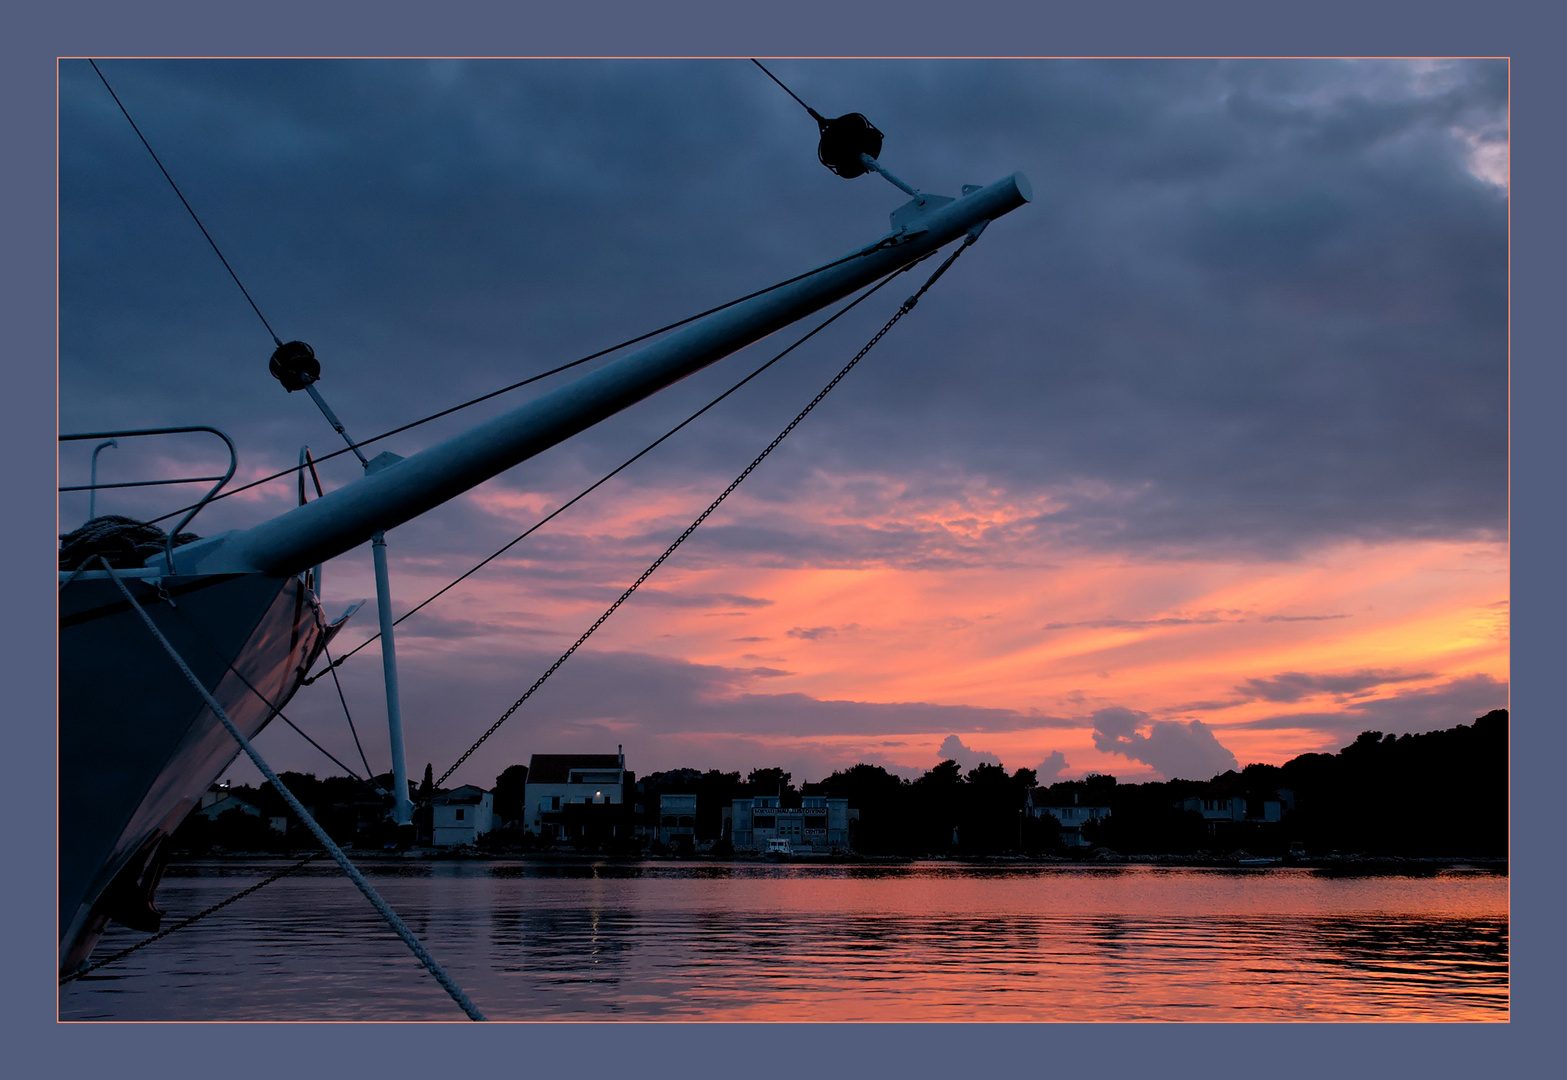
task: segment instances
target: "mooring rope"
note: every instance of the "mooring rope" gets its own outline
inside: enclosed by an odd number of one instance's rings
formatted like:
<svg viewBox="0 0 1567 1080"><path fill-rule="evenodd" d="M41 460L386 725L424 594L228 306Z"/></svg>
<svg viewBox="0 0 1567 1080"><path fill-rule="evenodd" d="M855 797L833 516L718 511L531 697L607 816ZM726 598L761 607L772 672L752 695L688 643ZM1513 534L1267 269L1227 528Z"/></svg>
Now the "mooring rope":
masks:
<svg viewBox="0 0 1567 1080"><path fill-rule="evenodd" d="M222 707L174 648L106 560L100 557L100 562L146 626L231 736L354 884L436 980L472 1020L483 1021L485 1017L395 912L374 889L326 832L280 779L265 760L234 724Z"/></svg>
<svg viewBox="0 0 1567 1080"><path fill-rule="evenodd" d="M787 348L764 363L707 404L626 461L572 499L547 516L501 549L416 607L405 614L402 618L406 618L482 567L548 522L550 520L614 476L677 432L746 384L789 353L834 321L865 300L897 277L899 273L905 272L918 263L921 259L902 268L867 290L849 304L796 341ZM295 865L278 872L210 907L201 912L182 921L138 943L62 978L60 981L62 985L68 982L81 977L124 958L157 941L177 931L188 927L235 902L246 897L263 888L293 873L307 863L319 857L320 853L315 853ZM355 652L374 641L374 636L349 653L333 661L328 653L327 658L329 662L325 669L309 679L302 680L305 685L310 684L327 672L331 672L335 683L337 679L336 668ZM945 269L956 257L956 253L946 262L938 273L933 275L905 307L911 307L918 298ZM882 331L883 335L889 327L901 317L902 308L899 315L895 316ZM266 700L257 690L246 681L246 685L264 701ZM346 716L348 710L346 700L342 702ZM343 691L339 683L338 692L340 699ZM352 730L353 724L350 714L348 721ZM352 771L345 767L345 771L350 775L354 775ZM275 710L277 716L282 716L281 710ZM356 745L358 745L357 732L354 732ZM367 761L364 762L368 773L370 769ZM488 732L480 741L482 743L488 736ZM360 753L362 760L364 756L361 746ZM840 380L847 369L839 375ZM86 562L81 569L85 569ZM269 701L267 706L272 707ZM602 625L602 619L600 623L595 625ZM469 755L465 754L464 760ZM477 748L478 742L473 748ZM311 744L315 745L313 739ZM877 339L882 335L878 334ZM233 670L231 665L229 670ZM548 679L548 674L544 677ZM463 762L459 760L459 765ZM450 775L450 771L445 775ZM397 621L402 622L401 618ZM453 769L457 768L454 764Z"/></svg>

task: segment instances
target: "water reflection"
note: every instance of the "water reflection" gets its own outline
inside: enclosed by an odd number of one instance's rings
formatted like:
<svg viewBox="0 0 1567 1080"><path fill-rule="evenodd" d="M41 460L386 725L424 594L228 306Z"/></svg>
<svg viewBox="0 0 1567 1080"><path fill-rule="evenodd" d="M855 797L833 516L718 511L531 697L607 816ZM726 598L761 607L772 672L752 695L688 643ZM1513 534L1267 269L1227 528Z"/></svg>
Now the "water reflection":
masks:
<svg viewBox="0 0 1567 1080"><path fill-rule="evenodd" d="M387 866L376 884L488 1014L503 1019L623 1017L783 1020L1506 1019L1508 947L1506 880L1492 875L1331 878L1305 871L1220 872L1148 867L965 867L954 864L807 867L758 864L457 862ZM345 881L314 867L61 993L66 1018L450 1018L451 1006ZM196 910L242 886L247 875L229 868L171 874L160 899L173 914ZM118 930L102 946L106 954L137 937Z"/></svg>

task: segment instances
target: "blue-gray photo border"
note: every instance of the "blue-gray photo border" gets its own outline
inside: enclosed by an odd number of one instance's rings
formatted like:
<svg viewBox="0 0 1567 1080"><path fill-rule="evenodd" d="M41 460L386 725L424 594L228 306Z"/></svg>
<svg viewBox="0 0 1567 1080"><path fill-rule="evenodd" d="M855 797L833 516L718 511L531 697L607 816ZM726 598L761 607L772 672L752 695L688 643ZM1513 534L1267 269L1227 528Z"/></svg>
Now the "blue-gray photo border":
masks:
<svg viewBox="0 0 1567 1080"><path fill-rule="evenodd" d="M191 1070L234 1076L457 1072L499 1075L635 1073L757 1077L862 1074L961 1075L979 1071L1038 1076L1087 1069L1110 1075L1261 1071L1274 1076L1510 1074L1509 1064L1550 1058L1561 993L1559 786L1564 754L1559 702L1547 690L1563 656L1563 439L1557 429L1567 387L1556 309L1562 307L1562 29L1536 4L1409 3L1333 0L1268 8L1254 3L1131 2L1080 5L799 2L783 5L609 2L525 7L495 2L340 4L278 0L263 6L92 1L9 13L3 80L9 162L0 175L7 197L3 290L7 316L4 444L13 524L5 533L14 603L5 634L9 887L4 890L6 1060L13 1075L164 1075ZM55 344L55 70L59 55L470 55L502 52L529 55L802 55L1511 56L1516 213L1512 253L1513 734L1512 1019L1508 1025L1233 1025L1218 1029L1164 1025L853 1026L601 1025L283 1025L67 1025L55 1021L53 573Z"/></svg>

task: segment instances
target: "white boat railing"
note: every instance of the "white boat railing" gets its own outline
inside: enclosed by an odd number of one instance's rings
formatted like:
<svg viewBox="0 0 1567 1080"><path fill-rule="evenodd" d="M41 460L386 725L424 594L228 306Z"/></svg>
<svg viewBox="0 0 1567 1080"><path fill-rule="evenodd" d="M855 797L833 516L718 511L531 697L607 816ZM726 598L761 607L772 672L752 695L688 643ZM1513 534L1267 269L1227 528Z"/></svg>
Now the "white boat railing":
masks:
<svg viewBox="0 0 1567 1080"><path fill-rule="evenodd" d="M61 485L57 490L61 493L77 491L95 492L99 490L159 486L206 482L214 482L214 486L204 495L168 533L165 550L168 569L172 573L174 539L232 478L237 468L237 451L233 440L223 431L207 425L180 426L65 434L57 436L60 442L98 440L203 432L217 435L226 444L230 460L226 472L220 476L202 476L105 483L96 482L96 469L91 483L84 485Z"/></svg>

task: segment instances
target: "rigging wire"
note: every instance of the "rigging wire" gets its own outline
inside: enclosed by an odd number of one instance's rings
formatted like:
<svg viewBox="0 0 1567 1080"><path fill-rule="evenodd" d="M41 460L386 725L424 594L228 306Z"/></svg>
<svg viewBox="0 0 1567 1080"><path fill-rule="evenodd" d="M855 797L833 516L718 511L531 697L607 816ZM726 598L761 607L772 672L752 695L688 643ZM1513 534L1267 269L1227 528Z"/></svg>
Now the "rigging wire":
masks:
<svg viewBox="0 0 1567 1080"><path fill-rule="evenodd" d="M383 794L388 794L374 780L375 773L369 764L361 743L339 679L336 670L338 662L333 662L328 649L323 645L323 652L328 662L327 670L332 673L333 681L353 738L355 745L370 781L377 791ZM308 685L312 680L301 680L301 685Z"/></svg>
<svg viewBox="0 0 1567 1080"><path fill-rule="evenodd" d="M795 94L788 86L783 83L768 69L755 58L751 58L751 62L760 69L792 98L803 107L818 124L825 123L824 118Z"/></svg>
<svg viewBox="0 0 1567 1080"><path fill-rule="evenodd" d="M882 328L860 351L730 485L615 602L540 679L447 770L435 784L437 788L459 767L556 671L673 552L760 463L804 418L848 373L917 302L934 283L977 238L977 234L970 234L959 248L950 255L913 296L908 299ZM318 851L221 901L131 946L61 978L59 984L64 985L125 958L145 947L198 922L210 915L299 870L325 853ZM893 280L898 274L911 269L930 255L911 263L879 282L793 344L758 368L724 393L606 476L531 528L500 551L505 550L532 532L653 448L752 379L813 335ZM330 662L327 669L333 673L334 682L337 682L336 667L354 653L350 652L335 662ZM260 693L241 676L241 680L260 698ZM462 577L474 572L485 564L481 563ZM338 692L341 700L343 690L338 682ZM342 700L346 715L348 715L346 700ZM370 643L367 641L356 648L354 652ZM371 771L367 761L364 762L367 773ZM502 553L497 551L487 562ZM352 776L352 771L338 763ZM274 710L276 715L283 716L280 710ZM306 685L320 676L305 681ZM364 759L363 750L360 746L360 756ZM348 721L353 729L351 714ZM413 614L417 607L403 617ZM355 740L358 747L358 737L355 731ZM432 596L425 604L436 597Z"/></svg>
<svg viewBox="0 0 1567 1080"><path fill-rule="evenodd" d="M898 274L930 256L926 255L878 282L788 346L616 467L516 537L395 620L393 626L398 625L509 550L707 412L821 331L892 281ZM331 663L333 668L339 665L381 637L378 632ZM323 671L302 681L305 686L320 678Z"/></svg>
<svg viewBox="0 0 1567 1080"><path fill-rule="evenodd" d="M59 985L64 985L121 960L175 932L189 927L222 909L297 871L325 854L325 850L314 852L293 864L201 911L101 960L95 961L59 979ZM372 779L368 782L377 794L387 794L373 780L374 774L366 759L339 683L338 694L366 772ZM262 697L270 709L309 741L314 746L341 767L353 778L365 782L290 721L283 713ZM252 692L261 697L260 692L239 674L230 663L229 668ZM217 649L198 631L198 639L212 651ZM193 621L181 614L188 626ZM334 683L338 678L333 670Z"/></svg>
<svg viewBox="0 0 1567 1080"><path fill-rule="evenodd" d="M281 780L275 772L228 716L220 704L139 603L106 559L100 555L99 562L144 625L204 701L207 707L295 814L414 955L472 1020L484 1021L483 1015L400 917L375 890L336 843Z"/></svg>
<svg viewBox="0 0 1567 1080"><path fill-rule="evenodd" d="M534 694L697 529L718 507L849 373L869 352L917 303L924 294L977 238L978 230L969 232L963 242L901 306L885 324L794 418L648 567L564 653L436 780L434 786L438 788Z"/></svg>
<svg viewBox="0 0 1567 1080"><path fill-rule="evenodd" d="M434 784L438 789L677 549L871 350L979 236L972 232L868 342L731 483L598 619ZM911 269L929 255L903 265L733 386L496 552L406 613L397 622L407 618L493 560L656 447L887 284L899 274ZM357 445L364 446L516 389L896 243L890 239L779 283L386 432ZM60 978L60 986L127 957L297 871L327 852L318 851L186 919L103 959ZM94 60L88 61L277 346L282 343ZM296 725L225 658L225 666L276 715L350 776L381 791L373 780L364 780ZM473 1019L484 1019L417 942L407 936L395 914L383 912L419 957ZM323 650L364 768L373 777L357 734L335 667L376 639L374 636L334 662L323 645ZM222 498L303 470L305 465L292 467L219 495ZM814 110L754 58L751 60L820 123L825 121ZM321 462L354 449L353 445L322 457ZM152 520L160 521L191 509L189 506ZM206 647L217 650L202 634L197 635ZM374 901L376 898L366 884L360 887ZM142 617L157 636L157 630L143 612ZM319 674L301 683L313 683ZM110 578L116 577L105 561Z"/></svg>
<svg viewBox="0 0 1567 1080"><path fill-rule="evenodd" d="M230 896L223 900L128 947L61 977L57 984L61 986L84 977L104 967L124 959L136 952L178 931L189 927L220 910L301 869L307 864L327 853L323 850L314 852L295 863Z"/></svg>
<svg viewBox="0 0 1567 1080"><path fill-rule="evenodd" d="M362 777L316 741L283 713L281 709L256 688L212 642L200 626L183 610L171 602L170 606L202 645L224 662L228 670L258 699L271 711L272 715L281 720L307 741L313 747L342 769L350 777L374 789L374 781Z"/></svg>
<svg viewBox="0 0 1567 1080"><path fill-rule="evenodd" d="M167 181L210 245L264 326L276 345L281 347L283 343L272 328L224 255L159 158L94 60L89 57L89 63L117 105Z"/></svg>
<svg viewBox="0 0 1567 1080"><path fill-rule="evenodd" d="M896 241L889 237L871 246L785 280L540 373L389 430L357 444L363 447L430 422L609 354L845 263L893 245ZM277 346L284 345L194 210L94 60L89 57L89 63L177 196ZM296 465L218 494L207 500L209 504L300 471L303 467ZM820 122L822 118L753 57L755 64ZM194 503L149 520L155 524L195 508ZM322 456L318 461L325 461L357 449L352 445Z"/></svg>
<svg viewBox="0 0 1567 1080"><path fill-rule="evenodd" d="M566 363L360 441L356 445L364 447L541 380L763 295L848 262L896 245L897 241L890 236L877 243L782 281L692 315ZM299 471L303 466L295 465L243 485L220 492L207 501L207 505ZM318 464L347 453L350 449L345 447L314 459ZM193 504L150 520L154 523L174 517L193 508Z"/></svg>
<svg viewBox="0 0 1567 1080"><path fill-rule="evenodd" d="M374 770L369 764L360 740L342 687L335 672L327 643L330 635L325 624L320 604L320 569L319 567L306 579L315 594L315 612L318 629L322 636L322 650L333 673L333 678L339 700L355 745L370 782L379 794L390 795L376 781ZM323 486L308 446L304 446L301 452L301 459L307 465L318 499L324 495ZM306 505L305 473L300 472L298 485L300 506Z"/></svg>

